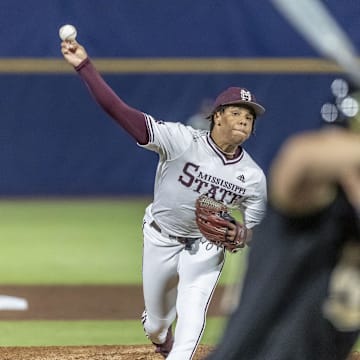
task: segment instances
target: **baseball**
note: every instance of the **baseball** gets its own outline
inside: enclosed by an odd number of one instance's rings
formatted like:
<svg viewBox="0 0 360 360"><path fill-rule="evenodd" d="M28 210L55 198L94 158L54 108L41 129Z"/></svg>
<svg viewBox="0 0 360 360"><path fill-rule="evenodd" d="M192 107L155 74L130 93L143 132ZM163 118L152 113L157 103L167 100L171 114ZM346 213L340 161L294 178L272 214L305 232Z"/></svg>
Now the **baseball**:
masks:
<svg viewBox="0 0 360 360"><path fill-rule="evenodd" d="M59 31L59 35L61 39L61 40L65 41L66 40L75 40L75 39L77 35L77 31L76 29L73 25L67 24L60 27Z"/></svg>

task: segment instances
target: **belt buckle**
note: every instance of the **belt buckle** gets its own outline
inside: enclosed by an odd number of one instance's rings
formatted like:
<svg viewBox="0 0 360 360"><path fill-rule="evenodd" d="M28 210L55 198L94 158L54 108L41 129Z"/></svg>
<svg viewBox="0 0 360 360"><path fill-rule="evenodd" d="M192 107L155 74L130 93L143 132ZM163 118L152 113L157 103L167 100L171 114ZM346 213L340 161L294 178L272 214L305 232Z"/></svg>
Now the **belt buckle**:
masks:
<svg viewBox="0 0 360 360"><path fill-rule="evenodd" d="M180 237L175 238L181 243L185 245L185 250L191 250L193 245L196 240L197 239L190 238Z"/></svg>

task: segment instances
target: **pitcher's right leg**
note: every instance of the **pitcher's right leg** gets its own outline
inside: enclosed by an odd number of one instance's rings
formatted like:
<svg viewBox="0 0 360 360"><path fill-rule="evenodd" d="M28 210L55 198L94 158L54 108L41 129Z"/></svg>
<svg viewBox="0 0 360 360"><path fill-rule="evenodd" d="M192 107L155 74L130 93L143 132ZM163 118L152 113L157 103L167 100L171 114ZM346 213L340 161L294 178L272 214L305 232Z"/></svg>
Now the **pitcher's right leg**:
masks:
<svg viewBox="0 0 360 360"><path fill-rule="evenodd" d="M143 257L143 291L145 306L145 310L143 320L143 324L146 335L154 344L163 344L166 340L168 330L176 318L176 304L178 277L177 270L179 254L182 248L181 244L175 243L162 235L150 226L148 221L145 221L143 229L144 236Z"/></svg>

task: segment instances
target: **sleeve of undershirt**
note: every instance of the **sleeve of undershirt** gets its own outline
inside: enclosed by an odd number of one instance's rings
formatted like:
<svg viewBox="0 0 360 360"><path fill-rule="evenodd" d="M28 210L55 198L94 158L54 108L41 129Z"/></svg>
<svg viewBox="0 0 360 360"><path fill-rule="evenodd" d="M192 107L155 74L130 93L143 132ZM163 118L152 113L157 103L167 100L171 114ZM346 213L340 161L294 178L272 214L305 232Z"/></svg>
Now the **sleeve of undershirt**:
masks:
<svg viewBox="0 0 360 360"><path fill-rule="evenodd" d="M140 111L129 106L123 101L119 97L110 87L95 68L89 58L87 58L79 65L75 69L85 83L89 90L89 91L96 101L104 110L112 118L141 145L147 144L149 138L144 114Z"/></svg>

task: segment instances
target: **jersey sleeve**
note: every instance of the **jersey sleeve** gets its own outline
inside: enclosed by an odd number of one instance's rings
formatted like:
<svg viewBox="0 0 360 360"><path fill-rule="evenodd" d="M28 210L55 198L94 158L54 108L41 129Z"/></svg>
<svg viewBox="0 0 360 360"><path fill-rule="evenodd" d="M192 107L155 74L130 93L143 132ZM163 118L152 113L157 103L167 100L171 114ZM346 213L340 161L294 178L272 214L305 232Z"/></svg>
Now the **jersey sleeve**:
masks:
<svg viewBox="0 0 360 360"><path fill-rule="evenodd" d="M158 153L163 157L169 160L175 158L184 152L189 146L193 138L193 133L195 130L178 122L166 122L154 119L153 117L147 114L144 114L145 116L149 139L148 143L144 145L140 144L139 145L147 149Z"/></svg>
<svg viewBox="0 0 360 360"><path fill-rule="evenodd" d="M90 93L98 104L102 107L105 112L111 117L139 143L144 144L148 143L148 135L145 122L144 115L142 112L127 105L109 86L91 62L89 58L87 58L75 68L79 75L86 85Z"/></svg>
<svg viewBox="0 0 360 360"><path fill-rule="evenodd" d="M246 227L250 229L259 224L265 215L267 198L267 186L265 174L260 169L258 176L257 175L258 180L255 185L252 194L242 203L245 208L244 215Z"/></svg>

